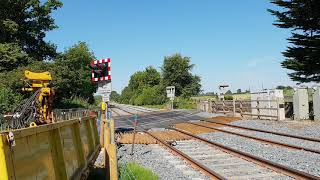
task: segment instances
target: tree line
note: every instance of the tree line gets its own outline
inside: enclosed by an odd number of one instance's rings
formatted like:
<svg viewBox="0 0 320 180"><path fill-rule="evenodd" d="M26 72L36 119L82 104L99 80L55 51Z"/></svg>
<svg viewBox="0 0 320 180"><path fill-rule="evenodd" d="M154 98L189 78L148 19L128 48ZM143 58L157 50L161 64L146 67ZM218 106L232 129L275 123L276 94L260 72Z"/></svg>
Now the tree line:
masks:
<svg viewBox="0 0 320 180"><path fill-rule="evenodd" d="M186 57L179 54L175 54L170 56L165 56L161 68L161 72L157 71L154 67L150 66L145 68L145 70L136 72L131 76L128 84L123 90L120 95L114 91L112 92L111 97L112 100L122 103L138 105L153 105L164 104L168 100L166 97L166 86L175 86L175 92L176 96L186 99L199 94L201 90L200 77L196 75L193 75L191 71L194 66L190 61L191 61L190 57Z"/></svg>

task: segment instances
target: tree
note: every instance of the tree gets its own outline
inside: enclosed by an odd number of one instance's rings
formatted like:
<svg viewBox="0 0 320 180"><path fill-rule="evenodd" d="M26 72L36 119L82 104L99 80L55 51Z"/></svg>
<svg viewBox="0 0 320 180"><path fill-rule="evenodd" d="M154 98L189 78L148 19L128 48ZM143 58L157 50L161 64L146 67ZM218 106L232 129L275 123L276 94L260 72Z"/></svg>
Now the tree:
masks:
<svg viewBox="0 0 320 180"><path fill-rule="evenodd" d="M166 86L175 86L175 90L176 96L178 96L182 95L186 97L190 97L190 96L199 94L200 90L201 90L200 77L198 76L192 75L191 71L194 66L193 64L190 64L190 57L183 57L179 54L173 54L175 55L165 57L164 60L162 67L163 85Z"/></svg>
<svg viewBox="0 0 320 180"><path fill-rule="evenodd" d="M229 90L224 94L228 95L232 95L232 91L230 90Z"/></svg>
<svg viewBox="0 0 320 180"><path fill-rule="evenodd" d="M164 103L166 99L165 96L165 89L161 84L161 76L159 72L154 68L152 66L148 66L144 71L139 71L134 73L130 78L128 86L124 88L119 99L120 103L128 103L138 105L145 105L160 104Z"/></svg>
<svg viewBox="0 0 320 180"><path fill-rule="evenodd" d="M242 93L241 89L237 89L237 92L238 94Z"/></svg>
<svg viewBox="0 0 320 180"><path fill-rule="evenodd" d="M91 72L90 63L92 59L95 59L93 52L91 52L88 46L85 42L79 42L67 50L58 57L52 65L51 71L53 78L53 82L54 86L57 90L55 99L57 103L63 102L63 100L70 99L77 97L82 98L92 103L94 100L93 94L96 90L97 86L91 82Z"/></svg>
<svg viewBox="0 0 320 180"><path fill-rule="evenodd" d="M118 102L120 97L120 96L116 91L112 91L110 94L110 100L113 101Z"/></svg>
<svg viewBox="0 0 320 180"><path fill-rule="evenodd" d="M9 71L15 69L20 66L25 66L30 63L31 60L26 53L24 53L18 45L14 43L0 43L0 63L1 61L0 68L0 72Z"/></svg>
<svg viewBox="0 0 320 180"><path fill-rule="evenodd" d="M292 36L288 39L289 43L291 44L283 54L286 58L282 63L283 67L294 71L288 74L291 79L295 81L304 82L320 82L320 10L320 0L273 0L270 2L282 8L282 11L267 9L271 14L277 17L277 21L273 24L280 28L291 29Z"/></svg>
<svg viewBox="0 0 320 180"><path fill-rule="evenodd" d="M0 54L6 53L9 54L19 54L17 51L19 48L30 57L34 60L41 61L47 59L51 59L56 56L56 47L51 43L45 42L44 37L45 39L46 32L57 28L51 15L52 12L62 6L62 3L58 0L50 0L43 2L39 0L21 0L17 1L13 0L1 0L0 3L0 42L1 46L6 46L5 48L0 48ZM4 59L0 58L1 65ZM14 55L13 58L16 56L22 56L20 55ZM14 62L20 62L18 59ZM6 43L10 43L9 45L5 45Z"/></svg>
<svg viewBox="0 0 320 180"><path fill-rule="evenodd" d="M286 89L294 89L290 86L286 86L280 85L275 88L277 89L283 90Z"/></svg>
<svg viewBox="0 0 320 180"><path fill-rule="evenodd" d="M0 114L4 114L5 113L10 112L21 102L22 98L23 97L19 94L13 91L9 88L0 86Z"/></svg>

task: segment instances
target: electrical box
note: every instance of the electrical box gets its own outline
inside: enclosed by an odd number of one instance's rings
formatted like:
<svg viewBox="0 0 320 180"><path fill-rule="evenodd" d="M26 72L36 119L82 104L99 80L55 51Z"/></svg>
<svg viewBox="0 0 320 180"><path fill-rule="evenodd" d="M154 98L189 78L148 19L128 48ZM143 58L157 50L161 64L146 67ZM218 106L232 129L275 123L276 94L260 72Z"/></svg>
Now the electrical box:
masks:
<svg viewBox="0 0 320 180"><path fill-rule="evenodd" d="M314 120L316 120L320 121L320 87L316 87L314 92L313 95L313 106L314 116Z"/></svg>
<svg viewBox="0 0 320 180"><path fill-rule="evenodd" d="M283 91L284 90L275 89L271 90L266 90L258 92L252 93L251 94L251 100L252 100L251 104L252 110L252 114L257 114L271 116L275 116L279 117L276 119L281 120L285 120L284 98L283 92ZM266 117L263 118L267 119L271 119L272 118Z"/></svg>
<svg viewBox="0 0 320 180"><path fill-rule="evenodd" d="M293 100L293 104L294 120L302 120L309 119L309 107L308 96L308 92L307 88L303 87L299 87L294 90Z"/></svg>
<svg viewBox="0 0 320 180"><path fill-rule="evenodd" d="M171 99L169 100L174 100L175 94L175 86L168 86L167 88L166 86L167 97Z"/></svg>

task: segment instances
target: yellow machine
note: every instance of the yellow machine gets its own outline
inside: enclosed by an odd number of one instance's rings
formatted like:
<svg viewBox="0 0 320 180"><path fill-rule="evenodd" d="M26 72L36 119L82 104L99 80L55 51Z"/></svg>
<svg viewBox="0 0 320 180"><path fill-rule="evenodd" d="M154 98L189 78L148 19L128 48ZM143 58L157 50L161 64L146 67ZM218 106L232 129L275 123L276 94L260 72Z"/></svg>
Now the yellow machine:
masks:
<svg viewBox="0 0 320 180"><path fill-rule="evenodd" d="M53 89L49 86L52 79L51 74L48 72L37 73L26 70L25 72L25 76L28 87L21 89L24 91L30 92L34 92L34 98L32 103L34 107L36 116L34 117L36 122L32 122L28 125L32 126L36 124L43 124L52 122L51 114L52 110L52 104L54 93Z"/></svg>

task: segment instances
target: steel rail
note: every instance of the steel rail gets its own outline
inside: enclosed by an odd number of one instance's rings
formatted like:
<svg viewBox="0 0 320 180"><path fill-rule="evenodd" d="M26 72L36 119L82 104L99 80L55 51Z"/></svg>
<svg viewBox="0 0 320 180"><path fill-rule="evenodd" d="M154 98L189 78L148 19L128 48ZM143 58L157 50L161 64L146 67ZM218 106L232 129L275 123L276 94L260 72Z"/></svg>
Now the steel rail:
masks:
<svg viewBox="0 0 320 180"><path fill-rule="evenodd" d="M283 133L272 131L264 130L262 129L252 128L236 125L227 124L225 123L215 122L208 120L201 120L203 121L216 124L227 126L235 128L247 130L260 132L273 134L281 136L289 137L298 139L311 141L316 142L320 142L320 140L319 138L315 138L302 136L295 135Z"/></svg>
<svg viewBox="0 0 320 180"><path fill-rule="evenodd" d="M255 163L261 166L267 167L268 168L279 173L292 177L296 179L297 179L320 180L320 177L297 170L265 159L261 158L257 156L231 148L219 143L213 142L209 140L200 137L183 130L175 128L168 128L170 129L181 133L189 136L197 140L201 141L218 148L224 151L225 152L232 154L250 161Z"/></svg>
<svg viewBox="0 0 320 180"><path fill-rule="evenodd" d="M300 146L293 145L279 142L263 138L256 137L243 134L221 129L212 127L199 124L191 122L187 122L185 123L191 124L202 127L206 128L211 129L225 133L226 133L243 137L250 139L251 139L264 142L281 146L295 149L300 150L308 151L314 153L320 154L320 151L318 150L307 148Z"/></svg>
<svg viewBox="0 0 320 180"><path fill-rule="evenodd" d="M147 131L143 131L150 136L154 139L161 145L170 150L179 157L191 164L191 165L195 167L199 170L205 174L209 176L213 179L226 180L226 178L202 164L189 156L181 151L173 147L169 144L155 136L151 133Z"/></svg>

